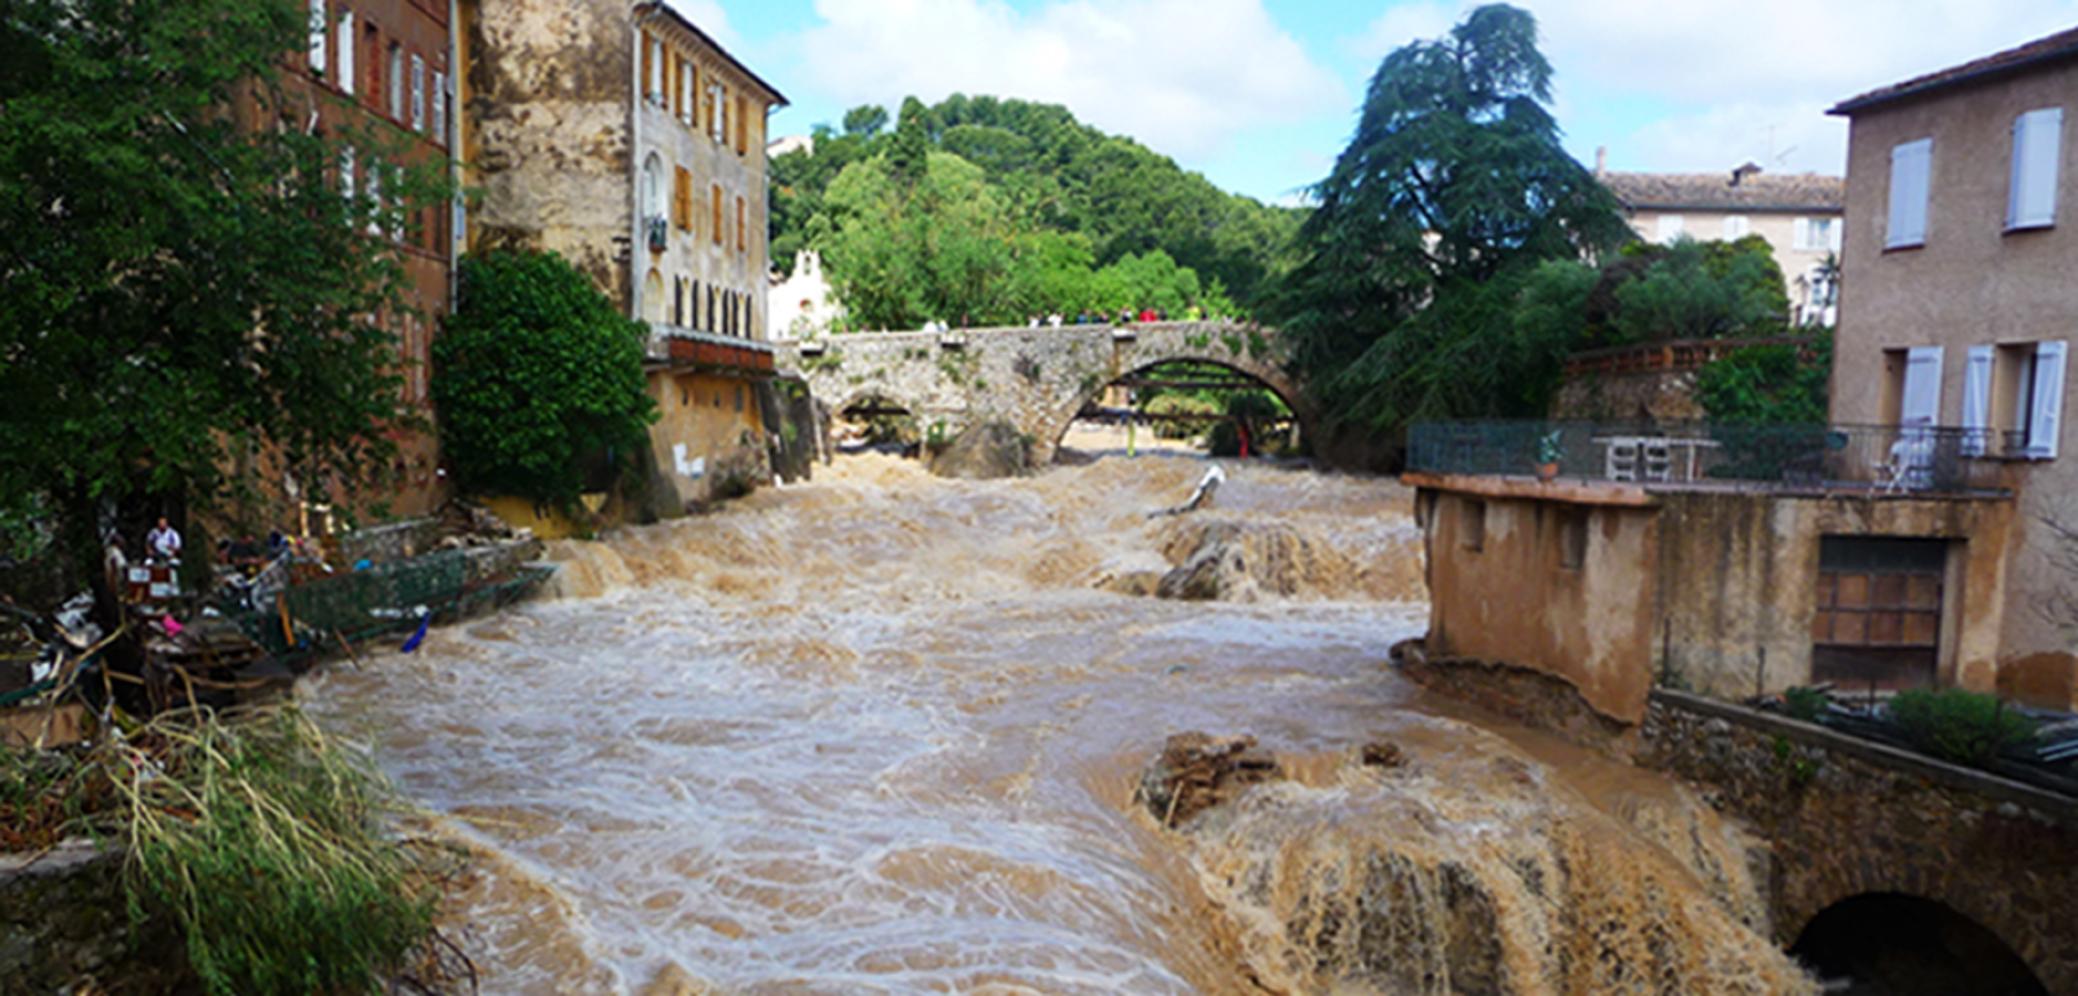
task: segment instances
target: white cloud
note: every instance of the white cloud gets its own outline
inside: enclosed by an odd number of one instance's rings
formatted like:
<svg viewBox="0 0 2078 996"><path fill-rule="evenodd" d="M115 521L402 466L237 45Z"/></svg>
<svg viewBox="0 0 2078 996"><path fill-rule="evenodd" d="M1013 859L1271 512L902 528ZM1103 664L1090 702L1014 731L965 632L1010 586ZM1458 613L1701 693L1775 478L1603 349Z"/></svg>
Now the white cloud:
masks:
<svg viewBox="0 0 2078 996"><path fill-rule="evenodd" d="M1066 104L1080 119L1180 158L1208 156L1241 131L1339 108L1350 100L1338 81L1311 59L1300 44L1277 25L1259 0L1057 0L1030 12L1019 12L999 0L815 0L821 22L802 38L802 65L824 91L843 94L847 103L880 103L893 111L908 94L932 103L956 91Z"/></svg>
<svg viewBox="0 0 2078 996"><path fill-rule="evenodd" d="M741 47L741 40L730 23L725 11L718 0L666 0L667 5L708 35L726 49L734 50Z"/></svg>
<svg viewBox="0 0 2078 996"><path fill-rule="evenodd" d="M1610 146L1613 169L1715 169L1770 153L1796 146L1778 167L1840 170L1844 161L1845 127L1823 116L1824 108L1861 92L1973 59L2078 23L2078 0L1716 0L1517 0L1539 17L1541 47L1554 66L1564 122L1605 121L1624 115L1597 112L1612 101L1664 109L1663 116L1628 133L1584 134L1574 126L1575 139ZM1374 59L1412 39L1438 37L1475 4L1467 0L1418 0L1386 10L1360 36L1359 53Z"/></svg>

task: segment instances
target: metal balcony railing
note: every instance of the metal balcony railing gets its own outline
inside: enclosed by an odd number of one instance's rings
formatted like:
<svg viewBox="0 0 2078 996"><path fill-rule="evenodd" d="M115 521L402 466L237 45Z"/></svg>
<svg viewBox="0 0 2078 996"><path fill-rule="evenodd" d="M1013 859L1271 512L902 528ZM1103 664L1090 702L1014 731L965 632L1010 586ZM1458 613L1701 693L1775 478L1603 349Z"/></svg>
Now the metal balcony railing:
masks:
<svg viewBox="0 0 2078 996"><path fill-rule="evenodd" d="M1407 470L1418 473L1535 476L1542 464L1555 463L1560 478L1674 486L1747 486L1802 490L1860 490L1890 493L1987 491L2000 486L1997 463L1984 459L1984 433L1953 428L1852 425L1753 425L1722 423L1611 423L1570 421L1494 420L1418 423L1410 429Z"/></svg>

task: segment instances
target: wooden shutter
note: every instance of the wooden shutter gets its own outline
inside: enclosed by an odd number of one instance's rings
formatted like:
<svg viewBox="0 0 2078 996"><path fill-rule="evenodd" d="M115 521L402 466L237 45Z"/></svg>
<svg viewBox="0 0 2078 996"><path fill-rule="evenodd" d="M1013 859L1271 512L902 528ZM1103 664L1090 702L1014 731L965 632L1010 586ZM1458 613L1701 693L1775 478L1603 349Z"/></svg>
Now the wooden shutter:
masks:
<svg viewBox="0 0 2078 996"><path fill-rule="evenodd" d="M747 251L747 209L746 200L740 196L736 198L736 234L737 250L742 253Z"/></svg>
<svg viewBox="0 0 2078 996"><path fill-rule="evenodd" d="M2036 345L2032 408L2027 429L2027 456L2036 459L2054 459L2058 452L2058 439L2061 429L2061 404L2064 391L2067 342L2062 340L2040 342Z"/></svg>
<svg viewBox="0 0 2078 996"><path fill-rule="evenodd" d="M2012 158L2006 226L2010 229L2046 227L2054 224L2061 138L2062 108L2047 108L2027 112L2016 118L2012 131Z"/></svg>
<svg viewBox="0 0 2078 996"><path fill-rule="evenodd" d="M1886 249L1922 245L1925 241L1930 186L1931 138L1897 145L1892 149Z"/></svg>
<svg viewBox="0 0 2078 996"><path fill-rule="evenodd" d="M1961 445L1962 453L1967 456L1982 456L1986 453L1989 433L1989 405L1994 357L1994 346L1983 345L1970 347L1967 356L1961 422L1964 433Z"/></svg>
<svg viewBox="0 0 2078 996"><path fill-rule="evenodd" d="M720 184L713 184L711 188L712 240L714 244L721 245L724 241L724 196Z"/></svg>
<svg viewBox="0 0 2078 996"><path fill-rule="evenodd" d="M740 95L736 99L736 136L735 147L738 155L743 155L747 153L748 143L748 99Z"/></svg>
<svg viewBox="0 0 2078 996"><path fill-rule="evenodd" d="M1913 347L1909 352L1901 400L1900 425L1925 427L1937 424L1939 416L1939 405L1943 352L1941 346Z"/></svg>
<svg viewBox="0 0 2078 996"><path fill-rule="evenodd" d="M679 229L690 231L693 218L691 176L689 170L682 166L675 169L673 221Z"/></svg>

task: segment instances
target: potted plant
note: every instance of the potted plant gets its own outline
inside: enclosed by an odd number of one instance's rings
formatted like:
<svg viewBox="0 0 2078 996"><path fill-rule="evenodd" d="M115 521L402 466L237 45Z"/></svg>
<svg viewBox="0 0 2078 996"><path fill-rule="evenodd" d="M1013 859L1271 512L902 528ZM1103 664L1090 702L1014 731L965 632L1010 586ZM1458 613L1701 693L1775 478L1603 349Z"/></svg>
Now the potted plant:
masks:
<svg viewBox="0 0 2078 996"><path fill-rule="evenodd" d="M1557 477L1561 452L1561 430L1554 429L1539 437L1536 448L1537 466L1537 476L1540 481L1548 483Z"/></svg>

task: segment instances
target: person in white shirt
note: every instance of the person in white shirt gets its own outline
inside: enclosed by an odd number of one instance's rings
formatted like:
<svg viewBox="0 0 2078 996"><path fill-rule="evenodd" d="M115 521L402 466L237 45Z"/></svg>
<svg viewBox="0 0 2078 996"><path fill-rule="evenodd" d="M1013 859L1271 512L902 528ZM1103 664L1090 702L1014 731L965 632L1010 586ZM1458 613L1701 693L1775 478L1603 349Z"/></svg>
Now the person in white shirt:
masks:
<svg viewBox="0 0 2078 996"><path fill-rule="evenodd" d="M146 545L152 555L161 560L171 562L177 562L182 548L182 537L170 524L167 518L162 516L157 521L157 525L147 534Z"/></svg>

